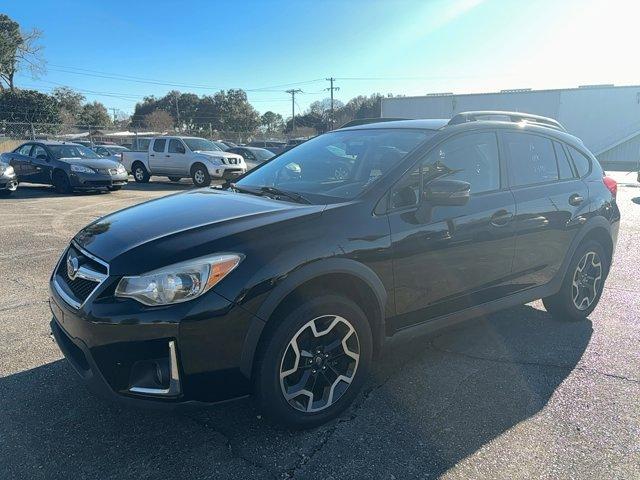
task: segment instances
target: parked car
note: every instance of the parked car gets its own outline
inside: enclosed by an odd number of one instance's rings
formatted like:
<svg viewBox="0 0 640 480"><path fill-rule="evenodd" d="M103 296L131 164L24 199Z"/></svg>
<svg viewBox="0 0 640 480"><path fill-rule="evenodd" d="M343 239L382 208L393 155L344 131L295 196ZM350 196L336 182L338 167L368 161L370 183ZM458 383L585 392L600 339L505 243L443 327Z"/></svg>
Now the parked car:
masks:
<svg viewBox="0 0 640 480"><path fill-rule="evenodd" d="M111 191L120 190L128 181L127 172L120 163L99 157L95 152L88 148L75 143L52 141L34 141L23 144L10 153L5 153L0 157L0 161L10 164L15 171L19 182L53 185L58 193L69 193L75 190L88 190L105 189Z"/></svg>
<svg viewBox="0 0 640 480"><path fill-rule="evenodd" d="M278 154L285 150L286 142L282 141L274 141L256 140L248 143L246 146L263 148L268 150L275 154Z"/></svg>
<svg viewBox="0 0 640 480"><path fill-rule="evenodd" d="M262 148L254 147L235 147L228 150L229 152L241 155L244 159L247 164L248 168L252 168L266 161L275 156L273 152Z"/></svg>
<svg viewBox="0 0 640 480"><path fill-rule="evenodd" d="M246 172L247 168L242 156L222 151L212 142L203 138L175 136L169 137L164 136L152 138L147 152L122 152L122 162L128 171L132 173L136 182L143 183L148 182L151 175L166 176L173 181L177 181L185 177L191 177L197 187L208 186L213 178L221 178L228 179L236 177Z"/></svg>
<svg viewBox="0 0 640 480"><path fill-rule="evenodd" d="M221 151L228 151L230 147L223 142L219 141L212 141L212 143L218 147Z"/></svg>
<svg viewBox="0 0 640 480"><path fill-rule="evenodd" d="M5 163L1 157L0 159L0 196L8 196L15 192L17 188L18 184L17 177L15 173L14 169L9 163Z"/></svg>
<svg viewBox="0 0 640 480"><path fill-rule="evenodd" d="M219 142L224 144L229 148L233 148L239 146L235 143L227 140L220 140Z"/></svg>
<svg viewBox="0 0 640 480"><path fill-rule="evenodd" d="M197 402L218 402L252 393L262 411L280 423L297 428L315 427L339 415L354 400L382 346L393 339L413 337L474 317L542 298L547 309L557 320L578 321L588 316L599 302L616 244L620 219L614 180L605 176L596 158L555 120L519 113L498 113L468 112L448 120L415 120L368 124L333 131L312 139L249 172L225 189L200 189L151 201L98 219L76 234L51 276L52 332L64 354L91 389L115 400L146 406L173 408ZM347 176L334 176L345 165L351 166Z"/></svg>
<svg viewBox="0 0 640 480"><path fill-rule="evenodd" d="M130 150L126 147L113 144L100 144L102 145L97 145L92 148L98 155L104 158L108 158L114 161L121 162L121 153Z"/></svg>

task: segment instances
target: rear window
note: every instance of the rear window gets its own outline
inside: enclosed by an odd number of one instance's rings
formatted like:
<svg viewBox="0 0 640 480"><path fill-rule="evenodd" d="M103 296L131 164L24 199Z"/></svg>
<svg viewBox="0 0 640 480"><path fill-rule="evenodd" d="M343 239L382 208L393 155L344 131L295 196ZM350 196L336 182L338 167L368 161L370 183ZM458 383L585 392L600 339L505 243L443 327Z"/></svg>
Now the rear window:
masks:
<svg viewBox="0 0 640 480"><path fill-rule="evenodd" d="M512 187L532 185L558 180L558 169L555 154L551 140L540 136L523 133L505 132L504 136L506 149L509 161L509 174Z"/></svg>
<svg viewBox="0 0 640 480"><path fill-rule="evenodd" d="M591 161L588 157L578 150L573 147L569 147L570 153L572 158L579 177L583 177L588 174L591 169Z"/></svg>

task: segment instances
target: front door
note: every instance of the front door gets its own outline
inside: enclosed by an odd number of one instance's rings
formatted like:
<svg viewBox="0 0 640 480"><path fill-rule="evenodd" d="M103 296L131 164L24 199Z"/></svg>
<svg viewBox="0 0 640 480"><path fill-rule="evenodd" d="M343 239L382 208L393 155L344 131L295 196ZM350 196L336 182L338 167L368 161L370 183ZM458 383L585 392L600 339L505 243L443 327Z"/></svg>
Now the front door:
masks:
<svg viewBox="0 0 640 480"><path fill-rule="evenodd" d="M171 170L171 172L183 175L190 175L185 146L180 139L173 138L169 140L167 155L167 162L168 166Z"/></svg>
<svg viewBox="0 0 640 480"><path fill-rule="evenodd" d="M399 328L422 322L430 318L496 299L509 292L509 281L515 246L514 230L511 221L515 212L514 196L501 179L504 175L499 159L497 137L493 130L459 135L447 140L433 150L395 186L391 193L389 218L393 245L396 312L392 327ZM469 202L462 206L434 206L423 198L425 189L434 179L451 179L467 181L472 186Z"/></svg>
<svg viewBox="0 0 640 480"><path fill-rule="evenodd" d="M51 158L48 152L43 145L35 144L31 152L31 161L33 168L33 173L29 181L35 183L48 184L52 184L52 171Z"/></svg>

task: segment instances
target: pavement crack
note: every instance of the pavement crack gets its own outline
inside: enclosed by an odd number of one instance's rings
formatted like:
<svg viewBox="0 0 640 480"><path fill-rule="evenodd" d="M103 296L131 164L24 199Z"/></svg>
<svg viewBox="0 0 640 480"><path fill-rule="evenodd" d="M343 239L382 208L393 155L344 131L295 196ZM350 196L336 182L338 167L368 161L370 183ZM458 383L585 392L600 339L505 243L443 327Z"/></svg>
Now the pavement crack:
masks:
<svg viewBox="0 0 640 480"><path fill-rule="evenodd" d="M236 447L228 434L216 428L206 421L189 415L183 415L183 417L188 419L200 426L212 431L216 433L222 437L229 452L232 458L234 458L244 462L254 467L267 473L270 478L276 479L279 477L270 468L242 454L240 450Z"/></svg>

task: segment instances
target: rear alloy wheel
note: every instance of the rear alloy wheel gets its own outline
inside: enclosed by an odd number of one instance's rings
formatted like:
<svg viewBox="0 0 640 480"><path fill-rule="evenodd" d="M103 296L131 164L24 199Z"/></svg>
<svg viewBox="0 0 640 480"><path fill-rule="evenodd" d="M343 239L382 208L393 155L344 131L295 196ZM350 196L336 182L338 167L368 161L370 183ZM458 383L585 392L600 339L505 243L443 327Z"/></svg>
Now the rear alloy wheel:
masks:
<svg viewBox="0 0 640 480"><path fill-rule="evenodd" d="M54 188L57 193L65 194L72 193L72 188L68 176L63 172L58 170L54 173L53 178L53 184Z"/></svg>
<svg viewBox="0 0 640 480"><path fill-rule="evenodd" d="M277 327L266 334L267 338L263 341L254 372L256 398L261 409L276 422L297 429L315 427L336 417L350 405L365 381L371 361L372 351L372 336L369 324L362 310L352 300L336 295L322 295L293 308L285 317L272 320L278 322Z"/></svg>
<svg viewBox="0 0 640 480"><path fill-rule="evenodd" d="M602 293L605 279L608 271L608 263L602 246L594 241L588 241L576 250L565 276L561 290L555 295L543 299L544 307L557 319L578 320L585 318L595 309Z"/></svg>
<svg viewBox="0 0 640 480"><path fill-rule="evenodd" d="M149 183L150 176L147 170L144 165L138 162L134 164L132 168L132 172L134 179L137 183Z"/></svg>
<svg viewBox="0 0 640 480"><path fill-rule="evenodd" d="M211 182L211 179L209 173L204 165L200 164L196 164L192 169L192 178L194 185L198 187L202 187L209 186Z"/></svg>

